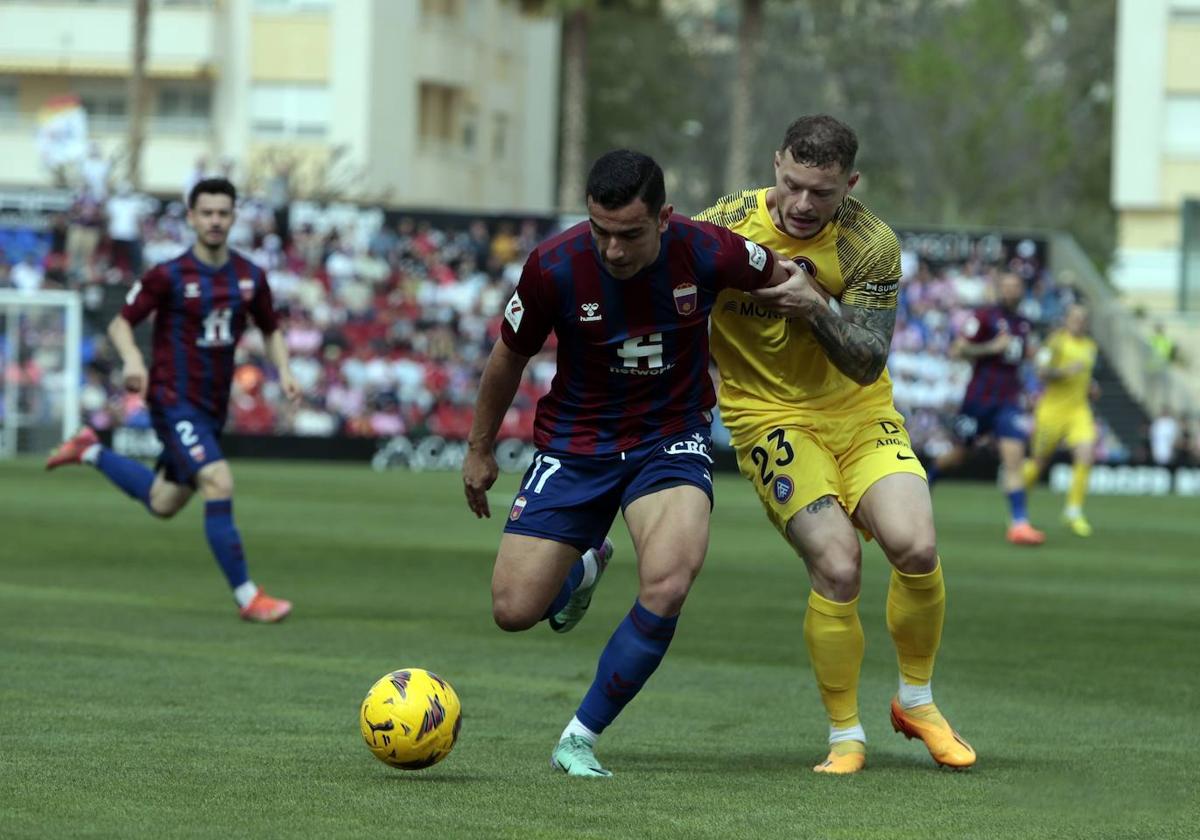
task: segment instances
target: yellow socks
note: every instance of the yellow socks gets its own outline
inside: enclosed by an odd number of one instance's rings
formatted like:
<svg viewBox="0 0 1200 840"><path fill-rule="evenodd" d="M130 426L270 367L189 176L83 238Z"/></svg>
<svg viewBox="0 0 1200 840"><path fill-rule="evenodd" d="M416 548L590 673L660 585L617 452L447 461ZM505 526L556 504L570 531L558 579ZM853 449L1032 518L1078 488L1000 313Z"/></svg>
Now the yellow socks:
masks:
<svg viewBox="0 0 1200 840"><path fill-rule="evenodd" d="M1031 459L1024 461L1022 472L1024 483L1027 490L1032 488L1036 483L1038 476L1038 470L1036 462Z"/></svg>
<svg viewBox="0 0 1200 840"><path fill-rule="evenodd" d="M860 671L865 645L864 633L857 612L857 598L847 603L833 602L811 590L804 622L804 634L813 669L824 705L834 728L843 729L859 725L857 695Z"/></svg>
<svg viewBox="0 0 1200 840"><path fill-rule="evenodd" d="M1066 497L1066 509L1070 511L1081 512L1083 505L1088 485L1088 481L1091 468L1089 464L1076 463L1073 467L1073 473L1072 482Z"/></svg>
<svg viewBox="0 0 1200 840"><path fill-rule="evenodd" d="M911 685L927 685L931 680L936 653L940 643L945 611L945 588L940 562L932 572L920 575L906 575L893 568L887 599L887 625L896 647L902 682Z"/></svg>

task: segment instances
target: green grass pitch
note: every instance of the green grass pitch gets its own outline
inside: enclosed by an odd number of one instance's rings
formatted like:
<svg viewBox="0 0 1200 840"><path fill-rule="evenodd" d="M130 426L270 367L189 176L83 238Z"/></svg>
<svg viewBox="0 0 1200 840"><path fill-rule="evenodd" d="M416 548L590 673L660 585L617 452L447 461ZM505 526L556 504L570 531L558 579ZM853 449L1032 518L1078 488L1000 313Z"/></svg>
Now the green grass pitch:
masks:
<svg viewBox="0 0 1200 840"><path fill-rule="evenodd" d="M663 667L600 742L599 755L617 774L609 781L570 780L548 768L549 750L589 683L599 651L637 592L632 553L623 525L616 526L617 556L585 622L565 638L542 627L512 636L494 628L489 607L490 567L514 477L504 477L492 497L498 518L478 523L466 510L456 474L371 473L367 468L236 462L237 514L254 577L273 593L295 600L295 614L279 627L240 623L204 542L198 503L170 522L155 521L89 469L43 474L36 460L0 465L0 837L27 837L936 838L1200 837L1200 656L1200 522L1195 499L1096 497L1088 505L1097 536L1079 541L1057 524L1058 497L1035 495L1032 511L1051 536L1043 549L1012 549L1002 541L1002 499L993 487L945 484L934 495L948 586L948 617L934 685L941 707L980 754L975 770L957 774L935 769L922 746L892 733L886 716L897 672L884 622L887 564L874 546L866 547L861 615L869 639L860 696L869 742L868 771L851 778L821 778L808 769L823 757L826 726L803 646L801 625L807 587L802 565L780 541L740 478L720 477L709 555ZM358 703L375 678L400 666L427 667L449 679L464 701L463 737L446 762L420 773L397 772L373 760L357 732Z"/></svg>

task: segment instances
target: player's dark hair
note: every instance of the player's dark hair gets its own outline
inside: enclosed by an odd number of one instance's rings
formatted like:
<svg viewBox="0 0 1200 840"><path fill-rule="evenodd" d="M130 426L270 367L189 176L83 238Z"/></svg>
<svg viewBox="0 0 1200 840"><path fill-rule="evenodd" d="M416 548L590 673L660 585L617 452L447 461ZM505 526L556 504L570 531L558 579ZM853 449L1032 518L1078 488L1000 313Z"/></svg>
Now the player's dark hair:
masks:
<svg viewBox="0 0 1200 840"><path fill-rule="evenodd" d="M188 193L188 209L194 209L198 196L202 194L217 194L230 196L231 202L236 203L237 196L235 187L227 178L205 178L196 183Z"/></svg>
<svg viewBox="0 0 1200 840"><path fill-rule="evenodd" d="M605 209L614 210L624 207L637 199L641 199L652 216L657 215L665 202L665 189L663 172L659 165L647 155L626 149L620 149L606 153L596 160L589 173L586 188L587 197Z"/></svg>
<svg viewBox="0 0 1200 840"><path fill-rule="evenodd" d="M822 168L836 164L846 173L853 169L858 148L858 139L853 129L835 118L827 115L806 115L797 119L787 128L780 152L789 151L795 161L804 165Z"/></svg>

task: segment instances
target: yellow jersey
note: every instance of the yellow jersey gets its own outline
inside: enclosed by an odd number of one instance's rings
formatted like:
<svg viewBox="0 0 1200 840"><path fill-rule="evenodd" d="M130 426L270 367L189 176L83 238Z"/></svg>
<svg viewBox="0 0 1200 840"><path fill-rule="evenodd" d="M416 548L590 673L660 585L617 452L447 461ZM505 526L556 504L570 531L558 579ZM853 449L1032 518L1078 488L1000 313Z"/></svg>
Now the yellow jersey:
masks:
<svg viewBox="0 0 1200 840"><path fill-rule="evenodd" d="M738 438L738 411L759 412L773 405L791 411L869 415L894 413L891 382L886 369L874 383L863 386L841 373L827 356L807 325L768 309L743 292L723 291L718 297L711 314L711 351L720 371L720 405L723 419ZM830 296L843 303L865 308L895 309L901 272L899 240L889 226L853 197L847 196L834 218L816 237L796 240L777 228L767 207L767 187L727 195L695 218L727 227L742 236L803 264Z"/></svg>
<svg viewBox="0 0 1200 840"><path fill-rule="evenodd" d="M1098 348L1092 338L1085 336L1075 337L1065 330L1059 330L1051 336L1041 350L1043 365L1051 369L1060 370L1077 364L1081 366L1079 371L1068 376L1046 381L1040 405L1063 409L1087 404L1090 385Z"/></svg>

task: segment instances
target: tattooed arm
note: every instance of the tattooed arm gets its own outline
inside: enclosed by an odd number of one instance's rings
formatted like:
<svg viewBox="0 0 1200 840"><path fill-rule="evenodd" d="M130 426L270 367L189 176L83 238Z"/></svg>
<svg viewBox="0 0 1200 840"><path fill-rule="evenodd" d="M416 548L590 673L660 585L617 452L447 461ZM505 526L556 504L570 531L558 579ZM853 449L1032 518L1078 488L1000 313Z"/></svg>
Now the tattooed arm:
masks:
<svg viewBox="0 0 1200 840"><path fill-rule="evenodd" d="M799 286L789 284L758 290L752 294L761 301L787 316L796 318L807 323L830 360L841 372L861 385L867 385L877 380L885 367L895 323L895 308L870 308L842 303L838 313L827 304L828 294L804 271L809 283Z"/></svg>
<svg viewBox="0 0 1200 840"><path fill-rule="evenodd" d="M861 385L867 385L876 381L885 369L894 329L896 313L895 309L875 309L842 304L840 314L826 305L811 308L811 312L801 316L808 322L816 338L833 364L845 375Z"/></svg>

